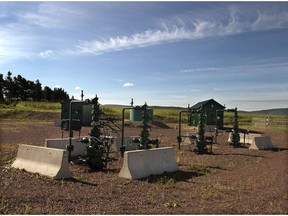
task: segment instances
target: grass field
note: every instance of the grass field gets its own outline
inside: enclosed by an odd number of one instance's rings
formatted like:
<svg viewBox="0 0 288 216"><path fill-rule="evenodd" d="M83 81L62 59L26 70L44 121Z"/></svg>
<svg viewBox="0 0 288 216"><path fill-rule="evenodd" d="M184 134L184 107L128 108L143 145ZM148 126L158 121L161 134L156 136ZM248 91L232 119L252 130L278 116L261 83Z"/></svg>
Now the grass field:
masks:
<svg viewBox="0 0 288 216"><path fill-rule="evenodd" d="M47 118L49 121L49 116L53 119L56 115L60 115L61 109L61 103L37 102L18 102L18 103L8 105L0 104L0 116L2 119L9 118L16 118L21 119L32 118L43 118L44 113L50 113ZM288 131L287 127L288 125L288 116L282 115L267 115L244 113L238 113L238 121L239 127L244 129L251 128L268 128L273 130L282 131ZM179 112L185 109L181 108L173 108L159 107L153 110L153 120L156 121L162 122L166 124L177 124L179 120ZM104 105L101 108L103 113L116 119L121 120L122 118L122 106ZM224 126L232 127L234 120L234 113L224 113ZM186 123L187 119L187 114L183 112L182 117L182 123ZM129 112L128 109L125 113L125 119L129 119ZM38 115L32 115L30 114L37 111Z"/></svg>

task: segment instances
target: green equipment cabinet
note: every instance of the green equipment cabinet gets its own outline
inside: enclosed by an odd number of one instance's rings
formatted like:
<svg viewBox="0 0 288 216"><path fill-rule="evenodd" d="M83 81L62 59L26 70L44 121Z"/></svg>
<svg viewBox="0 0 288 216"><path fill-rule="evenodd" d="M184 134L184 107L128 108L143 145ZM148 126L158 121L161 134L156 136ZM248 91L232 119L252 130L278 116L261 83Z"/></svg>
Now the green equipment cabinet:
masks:
<svg viewBox="0 0 288 216"><path fill-rule="evenodd" d="M79 131L83 127L90 127L91 121L92 104L86 103L81 101L73 100L78 102L72 104L72 114L71 112L72 117L72 122L71 124L72 130ZM61 129L67 131L69 130L69 118L70 106L71 100L65 100L61 102Z"/></svg>
<svg viewBox="0 0 288 216"><path fill-rule="evenodd" d="M140 109L137 109L137 107L133 107L135 108L130 109L130 121L143 121L143 113L141 112L144 112ZM153 109L149 108L146 109L146 110L148 118L150 119L148 120L152 120L153 118Z"/></svg>

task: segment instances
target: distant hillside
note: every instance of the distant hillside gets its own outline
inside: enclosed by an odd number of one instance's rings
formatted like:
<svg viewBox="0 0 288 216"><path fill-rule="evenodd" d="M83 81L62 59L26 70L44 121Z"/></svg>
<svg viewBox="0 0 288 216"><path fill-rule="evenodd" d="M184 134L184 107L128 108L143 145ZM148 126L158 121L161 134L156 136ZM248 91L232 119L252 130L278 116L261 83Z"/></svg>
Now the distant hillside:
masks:
<svg viewBox="0 0 288 216"><path fill-rule="evenodd" d="M238 112L247 113L256 114L271 115L284 115L288 116L288 108L280 108L276 109L270 109L266 110L254 111L248 112L244 111L240 111Z"/></svg>
<svg viewBox="0 0 288 216"><path fill-rule="evenodd" d="M279 108L277 109L260 110L258 111L240 111L239 109L239 113L255 114L272 115L284 115L288 116L288 108ZM150 108L157 109L165 109L180 110L184 110L188 109L183 107L169 106L149 106ZM130 105L126 105L108 104L104 104L104 106L118 107L119 108L130 107Z"/></svg>
<svg viewBox="0 0 288 216"><path fill-rule="evenodd" d="M149 108L156 109L172 109L179 110L183 110L187 109L187 108L172 106L149 106L148 104ZM129 107L132 105L126 105L110 104L103 104L103 106L115 107L120 108ZM142 104L143 105L138 105L140 106L144 105Z"/></svg>

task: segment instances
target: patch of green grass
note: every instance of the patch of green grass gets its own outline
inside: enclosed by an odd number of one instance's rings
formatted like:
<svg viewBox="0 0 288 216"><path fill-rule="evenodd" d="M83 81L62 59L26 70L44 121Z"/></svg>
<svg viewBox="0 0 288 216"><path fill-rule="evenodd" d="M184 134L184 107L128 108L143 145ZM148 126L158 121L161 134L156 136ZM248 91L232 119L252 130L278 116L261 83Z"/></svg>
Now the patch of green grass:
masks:
<svg viewBox="0 0 288 216"><path fill-rule="evenodd" d="M211 167L207 167L202 165L192 165L191 167L190 165L188 169L194 172L201 173L216 173L216 170L215 169Z"/></svg>
<svg viewBox="0 0 288 216"><path fill-rule="evenodd" d="M286 200L288 200L288 193L287 193L282 197Z"/></svg>
<svg viewBox="0 0 288 216"><path fill-rule="evenodd" d="M190 195L191 199L197 199L201 201L205 201L214 197L216 191L212 184L205 184L207 185L198 186L192 190L191 191Z"/></svg>
<svg viewBox="0 0 288 216"><path fill-rule="evenodd" d="M121 120L122 118L122 107L110 105L104 105L100 107L101 111L106 115L114 118L117 119ZM124 113L124 115L125 119L129 119L130 114L129 110L126 110Z"/></svg>
<svg viewBox="0 0 288 216"><path fill-rule="evenodd" d="M260 114L242 113L238 113L238 123L239 127L246 128L254 129L263 128L268 129L277 132L287 132L288 130L287 124L288 120L288 116L284 115L268 115ZM228 127L233 127L234 121L234 113L225 113L224 116L224 125ZM266 125L266 121L267 117L269 120L269 125Z"/></svg>
<svg viewBox="0 0 288 216"><path fill-rule="evenodd" d="M269 201L267 204L267 208L268 214L285 214L285 211L279 203L273 201Z"/></svg>
<svg viewBox="0 0 288 216"><path fill-rule="evenodd" d="M176 202L167 202L163 205L167 208L176 208L181 206Z"/></svg>
<svg viewBox="0 0 288 216"><path fill-rule="evenodd" d="M24 204L23 209L24 207L23 212L23 214L28 215L26 214L31 214L31 212L32 208L27 204Z"/></svg>
<svg viewBox="0 0 288 216"><path fill-rule="evenodd" d="M234 168L235 168L236 165L235 162L232 161L228 161L225 165L225 169L229 169L230 170Z"/></svg>
<svg viewBox="0 0 288 216"><path fill-rule="evenodd" d="M174 187L176 183L175 179L172 177L162 176L164 177L162 177L158 179L157 179L155 183L158 185L163 186L166 188Z"/></svg>
<svg viewBox="0 0 288 216"><path fill-rule="evenodd" d="M131 181L126 181L128 182L123 182L116 185L117 187L122 188L127 188L129 186L130 182Z"/></svg>
<svg viewBox="0 0 288 216"><path fill-rule="evenodd" d="M78 176L74 176L75 179L79 181L82 181L86 179L86 177L81 175L76 175Z"/></svg>
<svg viewBox="0 0 288 216"><path fill-rule="evenodd" d="M265 128L273 131L288 132L287 121L288 123L288 116L282 115L268 115L245 113L238 113L238 123L240 128L251 128L249 129ZM0 104L0 116L5 118L5 115L16 115L21 119L29 118L29 112L48 112L61 113L61 103L42 102L20 101L21 102L10 104ZM179 123L179 115L180 111L186 110L183 108L175 108L157 107L153 109L153 121L157 121L162 122L166 124L172 124L174 125ZM122 119L122 111L123 107L114 105L101 105L101 109L106 115L114 118L120 120ZM224 117L224 125L227 127L233 127L234 121L234 113L225 112ZM182 115L182 124L183 130L186 125L187 121L187 113L183 112ZM130 114L130 110L126 110L124 114L125 119L129 119ZM266 128L265 126L265 122L268 117L269 119L269 126Z"/></svg>
<svg viewBox="0 0 288 216"><path fill-rule="evenodd" d="M44 102L34 102L22 101L17 103L16 108L18 110L34 111L38 111L55 112L60 112L61 110L61 105L60 103Z"/></svg>
<svg viewBox="0 0 288 216"><path fill-rule="evenodd" d="M2 169L3 172L8 172L12 169L11 165L12 165L16 158L13 158L5 162L5 164Z"/></svg>

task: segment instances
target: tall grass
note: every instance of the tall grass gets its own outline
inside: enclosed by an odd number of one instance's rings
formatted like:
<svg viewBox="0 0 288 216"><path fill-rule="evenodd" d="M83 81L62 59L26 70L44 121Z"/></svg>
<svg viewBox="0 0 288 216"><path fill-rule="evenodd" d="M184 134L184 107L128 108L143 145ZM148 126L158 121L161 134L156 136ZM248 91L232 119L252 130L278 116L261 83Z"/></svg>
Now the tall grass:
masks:
<svg viewBox="0 0 288 216"><path fill-rule="evenodd" d="M165 123L178 123L179 119L179 112L184 109L179 108L179 109L174 108L168 109L170 108L155 108L157 109L153 109L153 120L155 121L159 121ZM122 119L122 107L110 105L103 105L105 106L101 106L102 111L107 115L115 117L117 119ZM128 110L126 110L124 114L125 119L129 119L130 117L130 111ZM184 113L182 115L182 122L187 122L187 115L188 114Z"/></svg>
<svg viewBox="0 0 288 216"><path fill-rule="evenodd" d="M246 128L248 127L265 128L269 127L270 129L275 128L286 131L288 130L287 126L288 117L283 115L268 115L258 114L242 113L238 113L238 121L239 127ZM15 104L8 105L0 104L1 111L0 114L7 112L27 111L50 112L54 112L61 113L61 103L37 102L26 102L22 101ZM153 120L161 122L168 124L177 124L179 121L179 112L185 110L180 108L164 108L158 107L153 110ZM100 108L106 115L114 118L120 120L122 119L122 106L102 105ZM224 112L224 125L229 127L233 126L234 120L234 113ZM182 122L183 124L187 123L187 113L183 112L182 115ZM126 109L124 118L129 120L130 116L130 111ZM269 124L267 124L267 118L268 120Z"/></svg>
<svg viewBox="0 0 288 216"><path fill-rule="evenodd" d="M102 111L105 115L110 116L116 119L121 119L122 117L122 108L117 106L107 105L105 105L100 107ZM128 114L126 111L125 116L125 118L128 118Z"/></svg>
<svg viewBox="0 0 288 216"><path fill-rule="evenodd" d="M22 101L17 103L15 108L18 110L33 111L37 111L54 112L60 112L61 110L61 105L60 103L42 102L34 102Z"/></svg>
<svg viewBox="0 0 288 216"><path fill-rule="evenodd" d="M174 124L179 122L179 114L183 109L178 108L180 109L172 108L174 109L164 108L157 108L153 110L153 116L155 121L160 121L166 123L174 123ZM183 112L181 116L182 123L187 123L187 113Z"/></svg>
<svg viewBox="0 0 288 216"><path fill-rule="evenodd" d="M287 131L288 129L288 116L282 115L271 115L258 114L242 113L238 113L238 123L240 127L249 127L264 128L277 129ZM224 116L224 125L228 126L232 126L234 122L234 113L225 113Z"/></svg>

